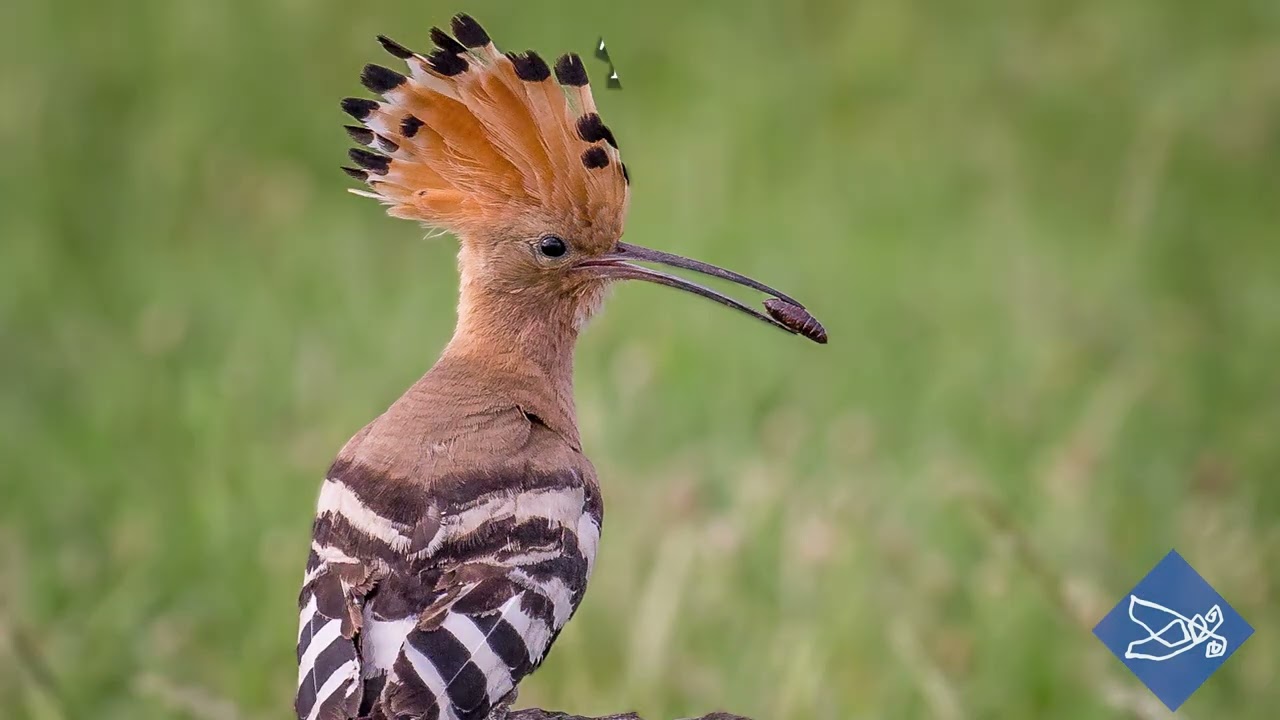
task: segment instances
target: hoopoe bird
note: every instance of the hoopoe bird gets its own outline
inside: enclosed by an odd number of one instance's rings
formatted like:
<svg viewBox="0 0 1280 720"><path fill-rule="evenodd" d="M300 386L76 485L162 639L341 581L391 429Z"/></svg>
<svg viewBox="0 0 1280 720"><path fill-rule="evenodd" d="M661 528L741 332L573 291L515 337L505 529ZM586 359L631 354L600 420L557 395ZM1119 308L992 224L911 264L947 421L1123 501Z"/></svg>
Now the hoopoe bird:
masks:
<svg viewBox="0 0 1280 720"><path fill-rule="evenodd" d="M631 183L614 136L596 111L582 59L566 53L550 67L536 52L502 54L474 18L458 14L449 32L431 29L436 50L422 55L380 35L381 46L408 65L407 74L376 65L365 66L362 83L382 99L345 99L341 106L362 124L347 129L359 144L346 171L369 186L357 192L386 203L392 216L414 219L459 239L460 296L456 331L432 369L342 448L322 483L299 606L297 714L299 720L370 719L480 720L505 717L520 681L542 663L551 644L581 603L600 539L603 508L596 472L582 451L571 388L575 340L613 282L630 278L676 287L720 302L785 330L825 343L825 331L796 301L756 281L703 262L620 242ZM767 315L701 285L638 264L638 260L704 273L768 293Z"/></svg>

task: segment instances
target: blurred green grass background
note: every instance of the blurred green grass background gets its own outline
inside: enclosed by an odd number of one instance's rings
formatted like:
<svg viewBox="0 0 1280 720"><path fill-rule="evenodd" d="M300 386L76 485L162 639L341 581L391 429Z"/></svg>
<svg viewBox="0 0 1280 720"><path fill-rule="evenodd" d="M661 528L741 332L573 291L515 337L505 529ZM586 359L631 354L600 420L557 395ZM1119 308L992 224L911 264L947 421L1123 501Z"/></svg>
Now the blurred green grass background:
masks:
<svg viewBox="0 0 1280 720"><path fill-rule="evenodd" d="M603 480L608 510L601 557L584 605L542 670L523 686L521 702L599 714L634 707L655 720L725 708L760 718L1157 718L1169 715L1090 634L1091 625L1173 546L1179 549L1258 631L1177 717L1269 719L1280 702L1280 372L1280 6L1275 3L934 1L549 3L55 1L5 4L0 129L7 161L0 182L0 717L259 719L288 716L294 678L295 601L317 487L337 448L428 368L453 327L454 247L344 192L341 96L357 93L362 63L389 61L372 40L377 32L423 47L429 27L467 9L507 48L589 52L603 34L626 89L605 91L603 62L589 63L604 117L618 135L635 184L627 239L737 268L798 295L826 322L832 344L818 349L700 300L652 286L620 288L580 345L577 389L584 440Z"/></svg>

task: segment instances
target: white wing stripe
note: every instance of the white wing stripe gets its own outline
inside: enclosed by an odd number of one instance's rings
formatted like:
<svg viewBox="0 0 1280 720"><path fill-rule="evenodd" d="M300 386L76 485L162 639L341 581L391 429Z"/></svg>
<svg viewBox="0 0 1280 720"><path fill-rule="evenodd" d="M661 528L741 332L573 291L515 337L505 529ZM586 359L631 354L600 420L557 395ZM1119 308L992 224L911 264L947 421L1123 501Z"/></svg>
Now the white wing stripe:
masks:
<svg viewBox="0 0 1280 720"><path fill-rule="evenodd" d="M354 678L357 670L357 660L350 660L337 668L334 673L329 676L317 693L315 702L308 716L308 720L315 720L323 707L325 702L337 689L340 684L350 679L355 682Z"/></svg>
<svg viewBox="0 0 1280 720"><path fill-rule="evenodd" d="M399 654L409 632L415 628L417 623L416 615L394 620L375 620L370 610L367 606L364 612L364 626L362 632L362 653L365 666L365 675L369 676L389 671L393 667L395 659Z"/></svg>
<svg viewBox="0 0 1280 720"><path fill-rule="evenodd" d="M385 542L398 551L407 551L412 541L400 532L393 521L383 517L365 505L351 489L338 480L327 479L322 486L317 506L317 513L321 514L328 512L340 515L350 522L353 527Z"/></svg>
<svg viewBox="0 0 1280 720"><path fill-rule="evenodd" d="M328 545L323 546L313 541L311 547L321 562L320 568L329 563L357 563L361 561L348 555L340 549Z"/></svg>
<svg viewBox="0 0 1280 720"><path fill-rule="evenodd" d="M449 613L442 623L442 627L452 633L454 637L466 647L471 661L485 674L487 695L491 704L502 698L512 687L512 678L505 662L493 650L488 641L488 636L478 628L471 618L457 613ZM519 604L518 596L505 603L499 614L503 616L515 604Z"/></svg>
<svg viewBox="0 0 1280 720"><path fill-rule="evenodd" d="M313 669L316 658L335 640L339 637L341 624L340 620L331 620L316 632L305 652L299 661L299 687L303 684ZM316 703L320 703L319 695Z"/></svg>
<svg viewBox="0 0 1280 720"><path fill-rule="evenodd" d="M503 615L521 637L525 645L527 655L532 663L537 664L546 652L551 633L551 629L543 622L530 616L517 606Z"/></svg>
<svg viewBox="0 0 1280 720"><path fill-rule="evenodd" d="M414 647L412 643L407 642L402 646L402 651L425 686L432 692L441 708L441 718L454 717L451 709L452 705L446 690L446 685L434 663Z"/></svg>
<svg viewBox="0 0 1280 720"><path fill-rule="evenodd" d="M307 604L302 610L300 614L300 620L297 641L300 644L303 632L317 611L317 601L314 595L311 595Z"/></svg>
<svg viewBox="0 0 1280 720"><path fill-rule="evenodd" d="M587 574L589 579L592 572L600 538L600 528L593 517L589 514L584 513L578 522L576 532L579 548L587 563Z"/></svg>
<svg viewBox="0 0 1280 720"><path fill-rule="evenodd" d="M517 570L512 573L513 579L531 590L543 595L553 604L554 619L556 628L562 627L568 620L573 611L572 593L563 580L554 576L546 580L535 580L523 571Z"/></svg>
<svg viewBox="0 0 1280 720"><path fill-rule="evenodd" d="M443 523L450 535L455 537L472 532L486 522L513 516L517 523L536 518L544 519L553 524L575 530L582 513L585 500L584 490L580 487L564 487L525 492L515 496L500 495L454 515L446 516Z"/></svg>

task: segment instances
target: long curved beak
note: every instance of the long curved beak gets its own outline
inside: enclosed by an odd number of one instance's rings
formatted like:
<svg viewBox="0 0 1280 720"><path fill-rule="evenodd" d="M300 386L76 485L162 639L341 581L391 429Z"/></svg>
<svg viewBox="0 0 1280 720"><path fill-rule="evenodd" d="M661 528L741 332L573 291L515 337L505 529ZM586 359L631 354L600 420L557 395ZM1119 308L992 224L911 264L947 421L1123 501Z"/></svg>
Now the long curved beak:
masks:
<svg viewBox="0 0 1280 720"><path fill-rule="evenodd" d="M598 278L640 280L680 289L709 299L737 310L792 334L799 334L819 343L826 344L826 331L804 308L802 304L785 294L754 279L720 267L681 256L625 243L618 243L614 252L580 262L577 268ZM711 289L680 277L634 264L636 262L653 263L675 268L684 269L727 280L769 295L770 299L765 301L766 315L735 299Z"/></svg>

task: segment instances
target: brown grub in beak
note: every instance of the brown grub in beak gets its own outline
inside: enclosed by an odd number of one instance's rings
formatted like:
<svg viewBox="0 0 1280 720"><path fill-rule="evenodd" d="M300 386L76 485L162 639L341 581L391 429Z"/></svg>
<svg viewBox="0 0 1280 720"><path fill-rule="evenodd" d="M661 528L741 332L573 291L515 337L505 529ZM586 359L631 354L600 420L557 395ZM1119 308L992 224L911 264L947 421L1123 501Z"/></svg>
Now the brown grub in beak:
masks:
<svg viewBox="0 0 1280 720"><path fill-rule="evenodd" d="M778 298L769 298L762 303L769 315L795 332L820 344L827 344L827 333L819 321L803 308L792 304Z"/></svg>

